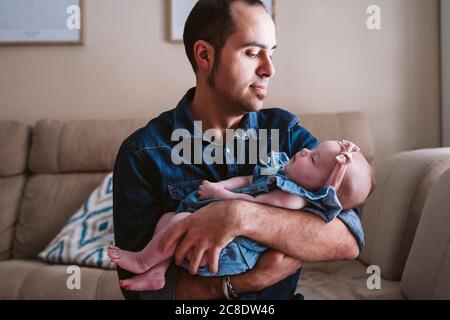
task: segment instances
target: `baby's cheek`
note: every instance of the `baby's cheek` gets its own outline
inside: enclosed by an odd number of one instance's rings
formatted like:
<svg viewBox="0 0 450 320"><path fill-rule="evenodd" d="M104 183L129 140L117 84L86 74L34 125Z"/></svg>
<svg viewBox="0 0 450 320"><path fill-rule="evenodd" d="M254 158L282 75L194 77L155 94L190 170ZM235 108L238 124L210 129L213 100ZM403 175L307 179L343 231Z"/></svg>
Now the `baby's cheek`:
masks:
<svg viewBox="0 0 450 320"><path fill-rule="evenodd" d="M309 173L306 170L298 174L298 178L296 181L298 184L308 189L311 189L314 181L314 176Z"/></svg>
<svg viewBox="0 0 450 320"><path fill-rule="evenodd" d="M319 189L323 187L325 183L324 179L324 175L320 172L316 171L318 170L311 169L310 171L306 173L305 179L307 184L303 186L311 190L315 190Z"/></svg>

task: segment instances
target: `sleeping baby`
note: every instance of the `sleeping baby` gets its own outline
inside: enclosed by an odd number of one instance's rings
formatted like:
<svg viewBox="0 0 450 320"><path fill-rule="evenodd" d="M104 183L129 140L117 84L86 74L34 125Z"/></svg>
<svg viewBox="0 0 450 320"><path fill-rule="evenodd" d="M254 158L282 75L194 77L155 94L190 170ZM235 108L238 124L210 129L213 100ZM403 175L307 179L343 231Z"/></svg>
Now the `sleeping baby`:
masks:
<svg viewBox="0 0 450 320"><path fill-rule="evenodd" d="M294 210L301 210L317 215L328 223L338 216L340 212L361 206L375 188L373 170L356 145L349 141L328 140L322 143L314 150L303 149L289 159L285 153L271 153L267 164L256 165L252 176L241 176L218 182L204 181L198 190L187 196L180 204L176 213L167 213L162 216L156 227L154 236L144 249L139 252L126 251L112 245L109 247L108 254L112 262L137 275L130 279L120 280L120 286L126 290L137 291L161 290L165 285L165 273L175 252L176 244L166 253L159 252L157 248L164 235L173 225L214 201L239 199ZM268 248L246 237L237 237L219 252L219 271L213 274L208 269L206 256L202 257L197 275L202 276L230 276L246 272L254 267L259 257ZM189 254L187 260L181 265L189 270Z"/></svg>

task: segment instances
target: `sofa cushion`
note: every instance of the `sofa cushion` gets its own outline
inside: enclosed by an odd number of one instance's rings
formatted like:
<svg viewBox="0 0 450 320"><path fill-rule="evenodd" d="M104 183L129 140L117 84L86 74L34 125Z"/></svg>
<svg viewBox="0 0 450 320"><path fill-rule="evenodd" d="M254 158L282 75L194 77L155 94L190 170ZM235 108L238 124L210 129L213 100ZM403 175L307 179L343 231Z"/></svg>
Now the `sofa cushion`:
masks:
<svg viewBox="0 0 450 320"><path fill-rule="evenodd" d="M360 112L346 112L344 113L305 114L299 116L302 125L307 129L320 141L329 140L329 139L336 140L346 139L351 141L358 145L369 162L372 162L375 156L374 151L375 150L372 131L368 120L364 113Z"/></svg>
<svg viewBox="0 0 450 320"><path fill-rule="evenodd" d="M30 178L27 182L25 189L14 241L13 246L13 256L16 258L36 258L39 252L41 252L60 231L64 225L69 219L80 207L90 194L100 183L106 174L96 173L98 174L67 174L37 175Z"/></svg>
<svg viewBox="0 0 450 320"><path fill-rule="evenodd" d="M407 298L412 299L450 299L450 199L449 195L450 187L450 169L440 177L438 182L434 186L425 204L423 212L405 268L401 284L403 291Z"/></svg>
<svg viewBox="0 0 450 320"><path fill-rule="evenodd" d="M85 267L80 267L80 290L76 289L70 290L67 285L68 278L73 275L68 268L68 266L58 265L49 265L41 261L29 260L12 260L0 262L0 299L8 300L17 299L34 299L38 300L49 299L67 300L72 299L99 299L118 300L123 298L121 291L118 285L118 278L116 271L109 271Z"/></svg>
<svg viewBox="0 0 450 320"><path fill-rule="evenodd" d="M28 260L29 261L21 260L9 260L7 261L0 262L0 286L3 290L0 290L0 300L13 299L18 299L23 298L22 286L25 281L29 278L31 274L35 272L39 269L44 267L45 265L39 262Z"/></svg>
<svg viewBox="0 0 450 320"><path fill-rule="evenodd" d="M25 185L26 179L25 175L10 177L4 178L0 178L0 261L11 257L11 250L14 234L14 229L19 216L20 203Z"/></svg>
<svg viewBox="0 0 450 320"><path fill-rule="evenodd" d="M30 128L26 125L11 121L0 121L0 177L11 176L20 174L25 171L27 162L30 138Z"/></svg>
<svg viewBox="0 0 450 320"><path fill-rule="evenodd" d="M303 267L296 293L304 294L305 300L354 300L387 299L398 300L405 299L401 292L399 281L387 281L381 278L381 288L370 290L367 285L367 280L372 273L367 274L367 266L357 260L345 261L339 261L315 263L306 263Z"/></svg>
<svg viewBox="0 0 450 320"><path fill-rule="evenodd" d="M359 257L367 264L374 264L380 266L384 279L400 281L416 231L425 201L440 175L450 167L450 148L441 148L439 149L426 149L399 153L388 159L377 175L377 188L364 207L362 219L366 235L366 246Z"/></svg>
<svg viewBox="0 0 450 320"><path fill-rule="evenodd" d="M107 252L109 244L114 242L112 206L113 205L112 192L112 173L106 176L99 187L96 188L80 208L67 222L63 228L39 256L41 258L48 262L63 264L72 264L102 268L109 269L114 269L115 265L111 262Z"/></svg>
<svg viewBox="0 0 450 320"><path fill-rule="evenodd" d="M104 120L72 121L42 120L37 123L33 130L33 141L30 153L29 168L33 173L39 173L43 174L54 173L107 172L112 171L116 156L119 148L123 140L134 131L145 124L145 121L139 120Z"/></svg>

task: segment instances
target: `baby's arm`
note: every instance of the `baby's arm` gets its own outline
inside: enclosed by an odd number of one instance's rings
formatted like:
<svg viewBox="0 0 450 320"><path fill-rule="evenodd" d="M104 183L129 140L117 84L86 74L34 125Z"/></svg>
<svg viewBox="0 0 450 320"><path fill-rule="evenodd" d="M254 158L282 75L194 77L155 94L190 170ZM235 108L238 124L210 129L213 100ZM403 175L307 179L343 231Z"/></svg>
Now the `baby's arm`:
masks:
<svg viewBox="0 0 450 320"><path fill-rule="evenodd" d="M244 200L257 203L271 205L277 207L294 210L303 208L307 205L307 201L303 198L278 189L273 190L268 193L262 194L256 197L252 197L251 195L239 193L235 193L231 191L227 190L222 187L218 186L214 186L208 187L205 186L204 190L206 190L212 195L211 198L226 200Z"/></svg>
<svg viewBox="0 0 450 320"><path fill-rule="evenodd" d="M203 200L214 198L223 199L217 195L223 190L223 191L240 189L249 185L252 183L253 177L251 176L239 176L230 179L221 181L216 183L205 181L200 185L198 194L200 199Z"/></svg>
<svg viewBox="0 0 450 320"><path fill-rule="evenodd" d="M252 183L253 177L251 176L240 176L225 180L218 182L218 184L221 184L227 190L234 190L238 189L243 188L250 185Z"/></svg>

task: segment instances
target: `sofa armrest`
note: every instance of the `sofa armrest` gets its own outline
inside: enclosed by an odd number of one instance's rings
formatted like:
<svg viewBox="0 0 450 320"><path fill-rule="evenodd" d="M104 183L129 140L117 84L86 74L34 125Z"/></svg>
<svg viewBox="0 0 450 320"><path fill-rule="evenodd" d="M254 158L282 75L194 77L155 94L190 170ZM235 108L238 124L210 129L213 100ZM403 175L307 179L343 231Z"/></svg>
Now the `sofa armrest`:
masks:
<svg viewBox="0 0 450 320"><path fill-rule="evenodd" d="M450 170L447 170L433 187L425 204L423 212L405 268L401 284L402 291L408 299L450 299L450 201L449 193L450 187Z"/></svg>
<svg viewBox="0 0 450 320"><path fill-rule="evenodd" d="M381 269L383 279L400 281L424 206L426 200L433 186L441 175L450 167L450 148L439 148L437 149L427 149L403 152L390 157L376 174L377 180L377 188L372 196L365 205L362 215L362 219L366 236L366 246L359 258L368 265L378 265Z"/></svg>

